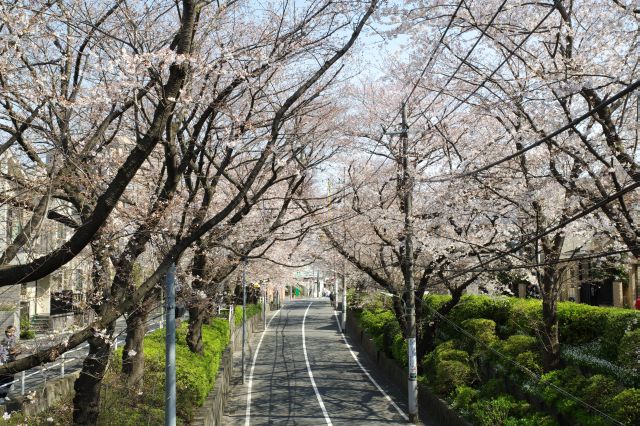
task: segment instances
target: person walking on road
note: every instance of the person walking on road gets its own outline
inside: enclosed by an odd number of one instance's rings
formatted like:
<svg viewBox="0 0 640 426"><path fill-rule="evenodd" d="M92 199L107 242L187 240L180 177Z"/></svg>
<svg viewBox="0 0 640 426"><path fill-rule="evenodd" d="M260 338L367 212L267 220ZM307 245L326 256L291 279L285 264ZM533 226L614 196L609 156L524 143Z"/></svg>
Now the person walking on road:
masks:
<svg viewBox="0 0 640 426"><path fill-rule="evenodd" d="M5 336L0 343L0 365L16 360L16 355L19 353L16 342L16 327L12 325L5 329ZM14 380L14 375L9 373L0 374L0 399L4 399L10 391L11 384Z"/></svg>

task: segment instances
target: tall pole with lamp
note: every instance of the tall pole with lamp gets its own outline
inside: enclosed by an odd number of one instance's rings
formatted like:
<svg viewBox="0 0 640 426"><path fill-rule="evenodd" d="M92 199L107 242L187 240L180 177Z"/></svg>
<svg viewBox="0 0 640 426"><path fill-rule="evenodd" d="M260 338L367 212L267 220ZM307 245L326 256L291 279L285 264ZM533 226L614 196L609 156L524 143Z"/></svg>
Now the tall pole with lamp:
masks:
<svg viewBox="0 0 640 426"><path fill-rule="evenodd" d="M243 263L242 274L243 301L242 324L242 360L241 364L242 383L245 384L245 369L246 347L246 272L247 260L246 256L243 256L242 263Z"/></svg>

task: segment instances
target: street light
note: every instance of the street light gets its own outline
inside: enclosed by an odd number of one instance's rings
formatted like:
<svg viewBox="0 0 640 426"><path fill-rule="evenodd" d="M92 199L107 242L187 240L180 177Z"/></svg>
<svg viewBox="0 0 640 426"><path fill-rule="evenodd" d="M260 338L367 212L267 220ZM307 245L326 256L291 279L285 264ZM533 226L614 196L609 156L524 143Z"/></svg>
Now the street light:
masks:
<svg viewBox="0 0 640 426"><path fill-rule="evenodd" d="M246 383L245 382L245 369L246 347L246 273L247 259L244 255L242 261L243 262L242 275L243 298L242 331L242 364L241 368L242 380L242 384Z"/></svg>

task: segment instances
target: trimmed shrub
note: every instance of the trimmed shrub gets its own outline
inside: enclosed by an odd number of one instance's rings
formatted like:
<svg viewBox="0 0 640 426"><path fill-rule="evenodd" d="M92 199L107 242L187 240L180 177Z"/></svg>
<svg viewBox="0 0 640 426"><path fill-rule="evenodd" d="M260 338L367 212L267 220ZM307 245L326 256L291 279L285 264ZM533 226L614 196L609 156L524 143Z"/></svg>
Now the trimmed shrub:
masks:
<svg viewBox="0 0 640 426"><path fill-rule="evenodd" d="M489 400L481 400L472 404L471 408L472 414L476 424L483 426L487 426L504 425L512 417L522 417L521 414L527 412L530 408L529 404L525 402L517 401L512 397L507 395L502 395Z"/></svg>
<svg viewBox="0 0 640 426"><path fill-rule="evenodd" d="M436 363L436 367L435 390L441 395L448 395L456 388L460 386L469 384L471 382L472 372L469 364L454 360L440 360Z"/></svg>
<svg viewBox="0 0 640 426"><path fill-rule="evenodd" d="M207 395L214 386L220 363L221 356L230 340L228 322L223 319L212 319L209 324L204 324L202 330L203 356L192 353L186 343L188 324L184 321L176 331L176 370L177 414L180 419L189 422L196 408L202 405ZM164 407L165 329L159 329L144 337L145 375L141 395L127 395L131 390L114 388L110 391L114 400L124 400L128 402L122 406L119 412L123 413L123 419L132 419L128 424L139 424L136 419L140 418L144 424L150 418L163 422L164 411L153 407ZM118 372L121 368L122 347L114 353L114 366ZM261 311L257 309L252 309L253 314ZM109 416L118 416L112 412Z"/></svg>
<svg viewBox="0 0 640 426"><path fill-rule="evenodd" d="M246 305L247 310L246 317L248 319L256 315L261 313L262 309L261 304L250 304ZM243 311L243 307L235 305L234 308L234 324L237 326L241 324L242 322Z"/></svg>
<svg viewBox="0 0 640 426"><path fill-rule="evenodd" d="M543 373L543 369L541 363L540 354L529 351L525 351L517 355L515 359L516 363L523 367L527 368L530 371L539 377ZM517 367L514 367L515 376L521 377L525 379L532 379L530 374Z"/></svg>
<svg viewBox="0 0 640 426"><path fill-rule="evenodd" d="M391 349L392 357L401 364L400 365L407 367L408 363L408 345L407 341L402 334L396 334L394 337Z"/></svg>
<svg viewBox="0 0 640 426"><path fill-rule="evenodd" d="M453 397L452 407L457 411L467 418L471 418L472 414L471 409L472 404L476 402L480 397L480 391L473 388L469 386L463 385L456 387L454 392Z"/></svg>
<svg viewBox="0 0 640 426"><path fill-rule="evenodd" d="M474 318L466 320L461 323L463 329L473 336L475 338L472 339L468 337L464 336L465 345L464 349L470 352L486 350L485 345L489 345L498 339L495 332L496 328L496 324L493 320L482 318Z"/></svg>
<svg viewBox="0 0 640 426"><path fill-rule="evenodd" d="M624 390L611 399L611 400L607 405L608 410L615 419L623 423L623 424L634 425L640 424L640 389L631 388Z"/></svg>
<svg viewBox="0 0 640 426"><path fill-rule="evenodd" d="M636 375L640 375L640 328L626 333L625 333L620 342L618 353L618 365L625 368L632 370Z"/></svg>
<svg viewBox="0 0 640 426"><path fill-rule="evenodd" d="M372 311L364 309L360 316L361 324L363 328L373 339L378 349L385 350L385 335L384 331L387 324L398 324L394 314L388 310L379 309Z"/></svg>

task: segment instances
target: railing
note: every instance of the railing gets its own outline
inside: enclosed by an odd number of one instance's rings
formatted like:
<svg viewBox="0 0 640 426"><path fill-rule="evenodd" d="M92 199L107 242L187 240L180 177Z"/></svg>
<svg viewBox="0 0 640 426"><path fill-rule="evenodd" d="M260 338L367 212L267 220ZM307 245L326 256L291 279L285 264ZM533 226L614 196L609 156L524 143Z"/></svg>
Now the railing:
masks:
<svg viewBox="0 0 640 426"><path fill-rule="evenodd" d="M20 383L20 394L25 395L27 389L38 386L42 383L46 383L49 378L50 381L52 377L48 377L48 373L59 366L59 375L56 377L61 377L65 376L65 364L75 361L76 357L70 357L71 354L79 351L88 349L89 345L86 343L78 347L62 354L60 360L50 365L44 365L20 372L20 377L9 383L0 386L0 388L9 388L16 384ZM146 334L150 333L156 329L165 327L162 315L153 318L152 321L159 320L150 324L149 329ZM114 342L114 351L118 348L119 344L124 343L126 337L118 336ZM42 376L40 380L36 380L27 386L27 379L39 376L38 375ZM28 372L32 370L36 370L30 373Z"/></svg>

